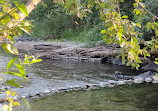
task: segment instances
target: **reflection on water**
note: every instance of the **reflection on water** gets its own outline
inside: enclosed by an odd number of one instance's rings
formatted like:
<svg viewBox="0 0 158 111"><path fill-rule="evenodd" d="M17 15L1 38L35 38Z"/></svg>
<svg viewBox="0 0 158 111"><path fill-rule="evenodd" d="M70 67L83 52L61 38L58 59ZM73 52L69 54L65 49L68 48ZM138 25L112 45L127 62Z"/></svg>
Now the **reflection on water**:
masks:
<svg viewBox="0 0 158 111"><path fill-rule="evenodd" d="M58 94L51 96L45 97L41 99L34 100L30 102L31 107L30 111L158 111L158 86L156 85L127 85L125 86L120 86L113 88L107 88L95 90L84 91L72 92L68 93ZM25 111L29 109L23 104L22 106L17 108L16 111L20 111L22 109Z"/></svg>
<svg viewBox="0 0 158 111"><path fill-rule="evenodd" d="M127 75L135 75L139 73L139 72L130 68L124 67L120 67L107 64L93 63L81 61L63 60L43 60L43 62L36 64L31 68L34 70L29 69L29 71L34 73L41 77L46 78L54 78L59 79L57 78L64 79L82 79L80 80L88 78L89 79L98 79L98 80L107 78L108 79L109 77L113 77L113 75L116 70L121 72Z"/></svg>

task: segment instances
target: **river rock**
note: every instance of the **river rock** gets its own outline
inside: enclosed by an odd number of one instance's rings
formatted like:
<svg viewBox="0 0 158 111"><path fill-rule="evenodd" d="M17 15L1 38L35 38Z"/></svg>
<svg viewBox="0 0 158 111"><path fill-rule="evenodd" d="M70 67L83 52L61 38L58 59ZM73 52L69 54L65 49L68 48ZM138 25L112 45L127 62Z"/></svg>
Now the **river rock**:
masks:
<svg viewBox="0 0 158 111"><path fill-rule="evenodd" d="M158 76L155 75L153 76L152 77L154 81L158 81Z"/></svg>
<svg viewBox="0 0 158 111"><path fill-rule="evenodd" d="M158 65L153 62L155 61L150 61L152 60L148 61L148 64L142 67L142 69L147 71L148 70L156 71L156 70L158 66Z"/></svg>
<svg viewBox="0 0 158 111"><path fill-rule="evenodd" d="M158 84L158 81L156 80L152 81L153 84Z"/></svg>
<svg viewBox="0 0 158 111"><path fill-rule="evenodd" d="M51 90L47 89L48 90L44 90L43 93L46 94L51 92Z"/></svg>
<svg viewBox="0 0 158 111"><path fill-rule="evenodd" d="M142 77L139 77L134 79L134 83L139 84L144 82L142 81L144 81Z"/></svg>
<svg viewBox="0 0 158 111"><path fill-rule="evenodd" d="M118 71L115 71L115 79L118 80L126 80L133 79L133 76L131 76L125 75Z"/></svg>
<svg viewBox="0 0 158 111"><path fill-rule="evenodd" d="M145 77L145 82L150 83L148 82L152 82L152 78L148 77L146 79Z"/></svg>
<svg viewBox="0 0 158 111"><path fill-rule="evenodd" d="M126 84L125 81L118 81L117 80L116 85L122 85Z"/></svg>
<svg viewBox="0 0 158 111"><path fill-rule="evenodd" d="M154 73L156 72L146 71L148 72L141 73L141 74L134 77L134 79L136 79L140 77L141 78L144 80L146 79L144 78L151 77L156 74Z"/></svg>
<svg viewBox="0 0 158 111"><path fill-rule="evenodd" d="M116 81L112 80L109 80L108 83L109 88L110 87L114 87L116 85Z"/></svg>
<svg viewBox="0 0 158 111"><path fill-rule="evenodd" d="M122 59L120 58L115 58L112 62L112 64L122 66L120 65L124 65L122 63Z"/></svg>
<svg viewBox="0 0 158 111"><path fill-rule="evenodd" d="M100 82L99 85L101 87L105 87L109 84L106 82Z"/></svg>
<svg viewBox="0 0 158 111"><path fill-rule="evenodd" d="M133 80L131 79L127 80L124 81L128 84L132 84L133 82Z"/></svg>

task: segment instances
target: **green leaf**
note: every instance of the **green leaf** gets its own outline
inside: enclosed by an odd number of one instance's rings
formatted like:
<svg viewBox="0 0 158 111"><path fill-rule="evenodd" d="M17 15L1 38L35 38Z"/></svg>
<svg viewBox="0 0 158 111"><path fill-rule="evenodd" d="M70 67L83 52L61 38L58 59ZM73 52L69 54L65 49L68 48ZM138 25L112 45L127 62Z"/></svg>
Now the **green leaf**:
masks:
<svg viewBox="0 0 158 111"><path fill-rule="evenodd" d="M40 62L43 60L41 59L32 59L31 64L35 63Z"/></svg>
<svg viewBox="0 0 158 111"><path fill-rule="evenodd" d="M1 11L0 13L0 17L4 15Z"/></svg>
<svg viewBox="0 0 158 111"><path fill-rule="evenodd" d="M24 4L19 4L18 2L14 2L18 9L26 15L28 16L26 17L29 17L27 9Z"/></svg>
<svg viewBox="0 0 158 111"><path fill-rule="evenodd" d="M141 24L137 23L135 24L140 28L141 28Z"/></svg>
<svg viewBox="0 0 158 111"><path fill-rule="evenodd" d="M7 37L10 41L11 43L15 43L15 41L11 35L8 35Z"/></svg>
<svg viewBox="0 0 158 111"><path fill-rule="evenodd" d="M6 43L1 43L1 47L8 53L15 54L13 55L18 55L18 51L16 47L15 48L12 44Z"/></svg>
<svg viewBox="0 0 158 111"><path fill-rule="evenodd" d="M9 62L7 66L7 72L11 66L12 66L15 61L16 61L17 57L16 57L11 60Z"/></svg>
<svg viewBox="0 0 158 111"><path fill-rule="evenodd" d="M23 77L25 77L25 71L24 67L18 64L14 64L18 69L22 76Z"/></svg>
<svg viewBox="0 0 158 111"><path fill-rule="evenodd" d="M140 10L136 10L136 15L139 15L140 14Z"/></svg>
<svg viewBox="0 0 158 111"><path fill-rule="evenodd" d="M21 74L14 72L7 72L5 73L10 74L21 77L25 78L27 77L23 77Z"/></svg>
<svg viewBox="0 0 158 111"><path fill-rule="evenodd" d="M156 64L158 64L158 62L156 61L153 62Z"/></svg>
<svg viewBox="0 0 158 111"><path fill-rule="evenodd" d="M106 30L101 30L101 33L104 34L106 33Z"/></svg>
<svg viewBox="0 0 158 111"><path fill-rule="evenodd" d="M129 16L126 15L122 16L122 18L129 18L127 17Z"/></svg>
<svg viewBox="0 0 158 111"><path fill-rule="evenodd" d="M6 16L1 20L1 24L4 24L2 25L9 23L11 19L10 16L6 15L8 16Z"/></svg>
<svg viewBox="0 0 158 111"><path fill-rule="evenodd" d="M17 79L10 79L12 80L7 80L6 83L7 84L11 86L17 87L20 88L20 86L15 80Z"/></svg>

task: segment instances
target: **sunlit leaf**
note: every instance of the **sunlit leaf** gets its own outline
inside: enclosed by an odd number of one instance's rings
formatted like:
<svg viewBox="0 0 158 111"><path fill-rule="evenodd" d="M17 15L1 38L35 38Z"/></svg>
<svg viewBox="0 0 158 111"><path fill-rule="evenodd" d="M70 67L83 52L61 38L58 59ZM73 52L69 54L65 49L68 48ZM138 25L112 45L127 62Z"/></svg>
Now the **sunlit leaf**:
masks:
<svg viewBox="0 0 158 111"><path fill-rule="evenodd" d="M101 33L104 34L106 33L106 30L101 30Z"/></svg>
<svg viewBox="0 0 158 111"><path fill-rule="evenodd" d="M126 15L122 16L122 18L129 18L127 17L129 16Z"/></svg>
<svg viewBox="0 0 158 111"><path fill-rule="evenodd" d="M43 60L41 59L32 59L31 64L35 63L40 62Z"/></svg>
<svg viewBox="0 0 158 111"><path fill-rule="evenodd" d="M4 24L2 25L9 23L11 19L10 16L6 15L8 16L6 16L1 20L1 24Z"/></svg>
<svg viewBox="0 0 158 111"><path fill-rule="evenodd" d="M11 60L9 62L7 66L7 72L11 66L12 66L15 61L16 61L17 57L16 57Z"/></svg>
<svg viewBox="0 0 158 111"><path fill-rule="evenodd" d="M18 55L18 51L16 47L15 48L12 44L6 43L1 43L1 47L8 53L15 54L13 55Z"/></svg>
<svg viewBox="0 0 158 111"><path fill-rule="evenodd" d="M140 23L136 23L136 25L140 28L141 28L141 24Z"/></svg>
<svg viewBox="0 0 158 111"><path fill-rule="evenodd" d="M26 17L29 17L27 9L24 4L19 4L18 2L14 2L18 9L26 15L28 16Z"/></svg>
<svg viewBox="0 0 158 111"><path fill-rule="evenodd" d="M18 69L22 76L23 77L25 77L25 71L24 67L18 64L14 64Z"/></svg>
<svg viewBox="0 0 158 111"><path fill-rule="evenodd" d="M20 105L19 102L13 102L12 105L15 106L19 106Z"/></svg>
<svg viewBox="0 0 158 111"><path fill-rule="evenodd" d="M26 78L24 77L20 74L15 72L7 72L5 73L10 74L21 77Z"/></svg>

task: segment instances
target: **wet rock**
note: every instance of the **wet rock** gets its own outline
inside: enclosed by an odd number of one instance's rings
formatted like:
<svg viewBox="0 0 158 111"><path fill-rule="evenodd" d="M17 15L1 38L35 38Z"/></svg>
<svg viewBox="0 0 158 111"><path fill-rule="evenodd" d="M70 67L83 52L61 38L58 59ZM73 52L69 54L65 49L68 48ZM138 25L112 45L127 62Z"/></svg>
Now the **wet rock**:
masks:
<svg viewBox="0 0 158 111"><path fill-rule="evenodd" d="M127 76L118 71L115 71L115 79L118 80L126 80L133 79L133 76Z"/></svg>
<svg viewBox="0 0 158 111"><path fill-rule="evenodd" d="M133 80L131 79L127 80L124 81L128 84L132 84L133 82Z"/></svg>
<svg viewBox="0 0 158 111"><path fill-rule="evenodd" d="M145 82L150 83L148 82L152 82L152 78L148 77L146 79L145 77Z"/></svg>
<svg viewBox="0 0 158 111"><path fill-rule="evenodd" d="M120 58L115 58L112 62L112 64L122 66L123 64L122 63L122 59Z"/></svg>
<svg viewBox="0 0 158 111"><path fill-rule="evenodd" d="M106 87L108 84L108 82L100 82L99 85L101 87Z"/></svg>
<svg viewBox="0 0 158 111"><path fill-rule="evenodd" d="M125 81L118 81L117 80L116 85L122 85L126 84Z"/></svg>
<svg viewBox="0 0 158 111"><path fill-rule="evenodd" d="M155 75L153 76L152 77L154 81L158 81L158 76Z"/></svg>
<svg viewBox="0 0 158 111"><path fill-rule="evenodd" d="M116 81L112 80L109 80L108 83L109 88L110 87L114 87L116 85Z"/></svg>
<svg viewBox="0 0 158 111"><path fill-rule="evenodd" d="M156 80L152 81L153 84L158 84L158 81Z"/></svg>
<svg viewBox="0 0 158 111"><path fill-rule="evenodd" d="M134 83L139 84L144 82L143 78L141 77L136 78L134 79Z"/></svg>
<svg viewBox="0 0 158 111"><path fill-rule="evenodd" d="M93 62L101 62L101 58L89 58L88 61Z"/></svg>
<svg viewBox="0 0 158 111"><path fill-rule="evenodd" d="M158 66L158 65L153 62L155 61L148 60L148 64L142 67L143 70L147 71L151 70L149 71L156 71L156 70Z"/></svg>
<svg viewBox="0 0 158 111"><path fill-rule="evenodd" d="M51 90L47 89L48 90L44 90L43 93L46 94L51 92Z"/></svg>
<svg viewBox="0 0 158 111"><path fill-rule="evenodd" d="M155 73L155 72L148 71L146 72L145 72L139 75L134 77L134 79L135 79L139 77L143 78L144 81L146 79L144 78L151 77L156 74Z"/></svg>

